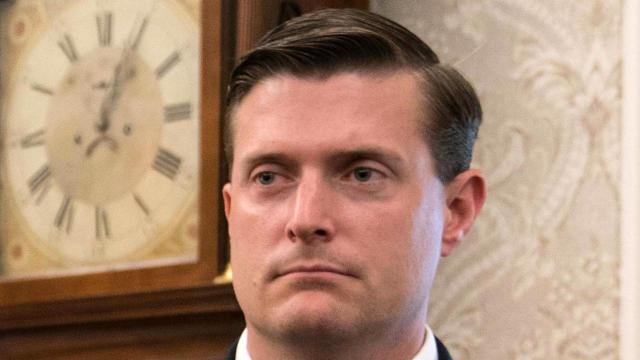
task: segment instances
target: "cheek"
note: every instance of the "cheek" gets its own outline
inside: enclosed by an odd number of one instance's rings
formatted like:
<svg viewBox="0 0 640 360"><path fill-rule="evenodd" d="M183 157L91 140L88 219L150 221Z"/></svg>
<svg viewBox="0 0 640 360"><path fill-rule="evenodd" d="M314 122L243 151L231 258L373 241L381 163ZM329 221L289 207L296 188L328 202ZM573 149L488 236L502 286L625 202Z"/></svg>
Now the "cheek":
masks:
<svg viewBox="0 0 640 360"><path fill-rule="evenodd" d="M284 233L284 227L286 223L286 207L281 204L266 204L254 202L248 197L238 197L232 201L229 219L229 232L232 240L237 240L238 246L267 246L280 239Z"/></svg>
<svg viewBox="0 0 640 360"><path fill-rule="evenodd" d="M359 239L360 254L367 257L367 262L372 280L388 289L403 293L419 287L428 290L431 283L440 254L442 227L442 212L437 202L427 199L418 204L415 200L403 199L378 209L374 208L367 211L365 216L361 215L361 236L352 233L351 238Z"/></svg>
<svg viewBox="0 0 640 360"><path fill-rule="evenodd" d="M285 232L284 227L286 223L286 218L282 208L274 207L268 207L257 205L245 198L239 197L233 199L229 216L229 233L231 241L231 257L235 280L237 274L239 280L245 280L245 276L253 274L255 278L251 281L256 281L269 257L270 250L283 239Z"/></svg>
<svg viewBox="0 0 640 360"><path fill-rule="evenodd" d="M232 202L229 217L229 233L231 244L231 263L233 274L233 286L239 303L243 311L253 314L261 308L260 302L264 297L265 290L262 285L274 245L278 243L284 233L277 211L262 208L254 205L241 197L235 197Z"/></svg>
<svg viewBox="0 0 640 360"><path fill-rule="evenodd" d="M405 272L401 270L406 268L413 252L412 235L413 222L411 214L407 209L406 202L399 201L392 203L386 203L381 206L357 207L356 215L344 216L343 230L346 234L346 238L356 243L355 248L368 268L369 275L379 278L373 280L379 283L382 279L395 276L399 281Z"/></svg>

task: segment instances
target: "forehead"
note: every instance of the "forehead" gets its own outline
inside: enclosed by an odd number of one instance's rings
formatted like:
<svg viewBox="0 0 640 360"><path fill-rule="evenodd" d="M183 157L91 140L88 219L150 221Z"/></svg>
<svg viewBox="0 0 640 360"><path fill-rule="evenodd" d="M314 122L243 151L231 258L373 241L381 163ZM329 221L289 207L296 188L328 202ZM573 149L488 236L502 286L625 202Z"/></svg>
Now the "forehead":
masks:
<svg viewBox="0 0 640 360"><path fill-rule="evenodd" d="M421 130L422 126L421 91L414 75L404 70L391 73L374 75L355 73L340 73L324 79L295 77L290 75L275 76L262 81L251 90L236 109L234 116L234 157L237 162L244 153L274 150L306 151L329 151L333 149L349 150L350 147L367 146L385 147L399 151L425 151L424 137Z"/></svg>

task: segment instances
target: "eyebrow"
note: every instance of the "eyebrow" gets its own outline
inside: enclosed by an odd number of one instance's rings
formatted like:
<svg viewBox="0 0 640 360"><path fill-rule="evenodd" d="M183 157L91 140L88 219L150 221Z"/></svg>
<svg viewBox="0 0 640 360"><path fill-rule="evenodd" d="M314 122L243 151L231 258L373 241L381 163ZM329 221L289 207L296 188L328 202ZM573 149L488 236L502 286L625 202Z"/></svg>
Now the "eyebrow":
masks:
<svg viewBox="0 0 640 360"><path fill-rule="evenodd" d="M331 164L347 164L362 160L371 160L378 161L392 168L391 171L400 170L405 167L406 162L404 158L395 152L378 147L372 146L370 147L362 147L351 149L341 149L331 152L327 158L327 162ZM263 153L257 152L254 154L250 154L242 160L243 167L251 169L258 165L266 163L271 163L296 167L297 161L295 157L283 152L269 152Z"/></svg>
<svg viewBox="0 0 640 360"><path fill-rule="evenodd" d="M371 160L378 161L394 169L399 166L401 167L406 162L400 155L394 152L377 147L364 147L350 150L340 150L331 154L328 159L333 163L340 163L347 164L362 160Z"/></svg>
<svg viewBox="0 0 640 360"><path fill-rule="evenodd" d="M253 154L250 154L242 160L243 167L251 169L258 165L266 163L271 163L282 164L282 165L295 163L296 161L294 158L282 152L273 152L263 153L257 152Z"/></svg>

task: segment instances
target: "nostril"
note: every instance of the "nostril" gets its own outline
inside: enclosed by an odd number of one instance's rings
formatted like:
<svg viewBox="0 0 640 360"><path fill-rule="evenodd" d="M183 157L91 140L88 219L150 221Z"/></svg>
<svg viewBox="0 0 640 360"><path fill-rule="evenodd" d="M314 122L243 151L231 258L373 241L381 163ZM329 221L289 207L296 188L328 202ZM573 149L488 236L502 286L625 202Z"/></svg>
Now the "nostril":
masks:
<svg viewBox="0 0 640 360"><path fill-rule="evenodd" d="M306 231L303 229L298 230L300 231L295 231L292 229L287 230L287 237L290 239L299 239L304 241L309 240L316 238L324 238L328 237L328 232L323 229L317 229L313 231Z"/></svg>

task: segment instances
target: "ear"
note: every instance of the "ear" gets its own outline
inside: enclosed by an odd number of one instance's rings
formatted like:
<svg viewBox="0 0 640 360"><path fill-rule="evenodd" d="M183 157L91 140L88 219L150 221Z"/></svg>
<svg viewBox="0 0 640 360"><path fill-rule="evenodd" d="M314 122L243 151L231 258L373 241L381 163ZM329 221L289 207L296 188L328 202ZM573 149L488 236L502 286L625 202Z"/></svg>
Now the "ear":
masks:
<svg viewBox="0 0 640 360"><path fill-rule="evenodd" d="M230 212L231 208L231 183L227 183L223 186L222 193L223 197L225 214L227 221L229 221Z"/></svg>
<svg viewBox="0 0 640 360"><path fill-rule="evenodd" d="M481 209L486 199L486 186L484 178L481 172L476 169L470 169L458 175L449 183L445 185L446 200L445 217L445 222L443 232L441 256L446 257L459 245L464 237L469 231Z"/></svg>

